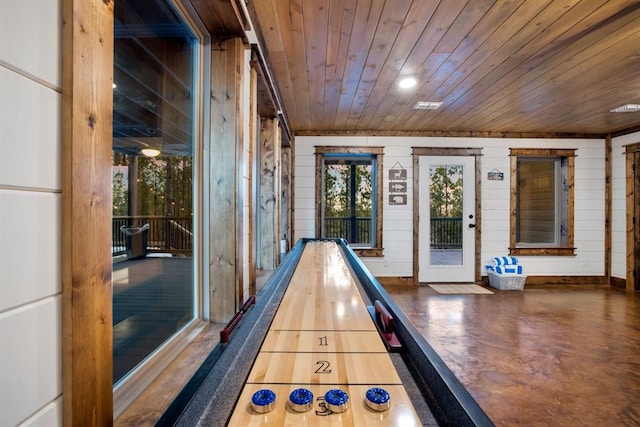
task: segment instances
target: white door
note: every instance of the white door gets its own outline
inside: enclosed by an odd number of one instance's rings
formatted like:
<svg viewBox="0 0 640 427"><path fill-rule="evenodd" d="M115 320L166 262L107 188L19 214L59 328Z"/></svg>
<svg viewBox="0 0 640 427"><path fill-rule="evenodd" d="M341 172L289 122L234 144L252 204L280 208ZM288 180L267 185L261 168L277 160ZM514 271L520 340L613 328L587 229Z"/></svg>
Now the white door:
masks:
<svg viewBox="0 0 640 427"><path fill-rule="evenodd" d="M428 283L474 282L475 260L475 158L471 156L419 156L419 229L418 233L419 245L419 282Z"/></svg>

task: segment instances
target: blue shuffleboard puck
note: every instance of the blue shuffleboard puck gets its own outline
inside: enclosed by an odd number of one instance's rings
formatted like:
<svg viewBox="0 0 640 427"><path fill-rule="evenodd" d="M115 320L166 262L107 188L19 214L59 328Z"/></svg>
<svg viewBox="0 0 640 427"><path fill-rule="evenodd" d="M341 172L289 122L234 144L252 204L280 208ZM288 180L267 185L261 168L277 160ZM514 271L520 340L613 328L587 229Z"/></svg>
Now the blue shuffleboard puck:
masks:
<svg viewBox="0 0 640 427"><path fill-rule="evenodd" d="M382 388L375 387L369 389L366 393L366 397L365 401L367 406L372 410L380 412L388 410L390 407L390 395L386 390Z"/></svg>
<svg viewBox="0 0 640 427"><path fill-rule="evenodd" d="M292 409L297 412L304 412L308 411L312 408L313 404L313 400L314 396L310 389L303 388L299 388L290 392L289 400L289 404Z"/></svg>
<svg viewBox="0 0 640 427"><path fill-rule="evenodd" d="M338 389L331 389L325 393L325 402L327 406L332 412L336 413L340 413L345 412L348 408L348 402L349 398L347 393L342 390Z"/></svg>
<svg viewBox="0 0 640 427"><path fill-rule="evenodd" d="M263 414L269 412L273 410L275 406L276 394L272 390L266 389L262 389L255 392L252 397L251 402L251 406L254 411L258 413Z"/></svg>

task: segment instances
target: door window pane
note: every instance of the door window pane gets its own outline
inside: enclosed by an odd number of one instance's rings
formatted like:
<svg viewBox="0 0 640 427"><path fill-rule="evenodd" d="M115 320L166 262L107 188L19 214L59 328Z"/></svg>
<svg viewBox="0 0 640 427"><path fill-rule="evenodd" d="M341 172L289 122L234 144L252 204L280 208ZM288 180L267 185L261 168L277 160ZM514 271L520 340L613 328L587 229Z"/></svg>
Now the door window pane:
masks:
<svg viewBox="0 0 640 427"><path fill-rule="evenodd" d="M462 252L463 245L462 236L463 186L463 167L459 165L431 165L429 172L429 200L430 222L430 265L462 265L463 261Z"/></svg>

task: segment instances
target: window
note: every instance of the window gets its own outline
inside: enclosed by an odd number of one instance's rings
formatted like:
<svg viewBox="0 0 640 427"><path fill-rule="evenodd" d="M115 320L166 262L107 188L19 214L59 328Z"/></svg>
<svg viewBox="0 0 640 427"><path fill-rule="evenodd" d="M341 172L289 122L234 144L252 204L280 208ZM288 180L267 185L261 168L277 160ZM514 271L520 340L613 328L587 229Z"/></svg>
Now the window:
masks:
<svg viewBox="0 0 640 427"><path fill-rule="evenodd" d="M146 377L157 366L147 361L159 358L165 343L184 334L187 326L195 319L197 294L195 286L196 262L194 258L194 169L196 109L198 86L195 79L198 39L170 0L159 0L151 6L143 0L118 0L114 7L113 162L112 272L113 276L113 382L118 385L114 398L116 408L126 402L127 388L136 388L136 378ZM156 157L149 157L143 152L144 148L157 150Z"/></svg>
<svg viewBox="0 0 640 427"><path fill-rule="evenodd" d="M382 256L382 148L378 147L316 147L316 235L322 238L344 238L359 256Z"/></svg>
<svg viewBox="0 0 640 427"><path fill-rule="evenodd" d="M574 164L575 150L535 149L511 149L511 198L510 253L516 255L574 255L573 238L573 212Z"/></svg>

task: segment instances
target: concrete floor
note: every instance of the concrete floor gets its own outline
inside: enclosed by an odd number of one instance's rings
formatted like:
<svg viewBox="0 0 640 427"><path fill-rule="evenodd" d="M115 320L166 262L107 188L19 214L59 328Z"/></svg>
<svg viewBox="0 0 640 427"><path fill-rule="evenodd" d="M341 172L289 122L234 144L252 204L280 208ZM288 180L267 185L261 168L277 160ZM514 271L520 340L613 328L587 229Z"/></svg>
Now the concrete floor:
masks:
<svg viewBox="0 0 640 427"><path fill-rule="evenodd" d="M427 287L392 286L386 289L497 426L640 426L640 295L610 288L585 285L581 286L553 286L527 287L522 291L502 291L493 289L494 295L441 295Z"/></svg>

